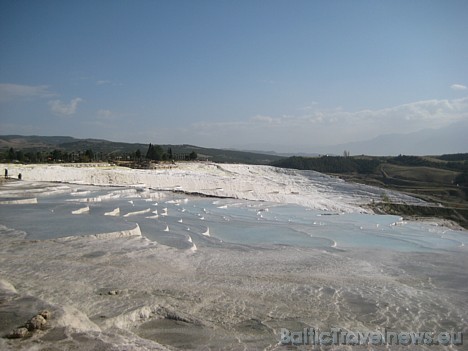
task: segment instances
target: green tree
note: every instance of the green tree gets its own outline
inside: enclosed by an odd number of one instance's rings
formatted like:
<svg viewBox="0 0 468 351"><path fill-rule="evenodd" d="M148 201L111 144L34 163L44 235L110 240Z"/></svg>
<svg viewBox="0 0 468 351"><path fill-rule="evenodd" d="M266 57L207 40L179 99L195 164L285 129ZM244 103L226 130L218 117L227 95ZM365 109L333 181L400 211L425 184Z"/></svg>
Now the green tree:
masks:
<svg viewBox="0 0 468 351"><path fill-rule="evenodd" d="M36 151L36 158L37 162L42 162L44 161L44 157L43 153L38 151L37 153Z"/></svg>
<svg viewBox="0 0 468 351"><path fill-rule="evenodd" d="M154 158L154 148L152 144L150 142L146 155L146 159L153 160Z"/></svg>
<svg viewBox="0 0 468 351"><path fill-rule="evenodd" d="M189 156L189 159L192 160L196 160L198 156L196 152L194 151L192 151Z"/></svg>
<svg viewBox="0 0 468 351"><path fill-rule="evenodd" d="M19 149L16 153L16 160L21 161L19 162L23 162L25 158L24 155L24 153L20 150Z"/></svg>
<svg viewBox="0 0 468 351"><path fill-rule="evenodd" d="M154 145L150 144L146 155L146 158L150 160L160 161L163 160L165 154L164 151L161 146L157 145Z"/></svg>
<svg viewBox="0 0 468 351"><path fill-rule="evenodd" d="M51 160L55 162L58 162L62 160L62 152L60 150L54 149L50 155Z"/></svg>
<svg viewBox="0 0 468 351"><path fill-rule="evenodd" d="M13 148L11 147L8 152L7 158L10 162L15 160L16 156L16 154Z"/></svg>
<svg viewBox="0 0 468 351"><path fill-rule="evenodd" d="M461 186L468 186L468 171L465 171L461 173L455 178L454 183Z"/></svg>
<svg viewBox="0 0 468 351"><path fill-rule="evenodd" d="M161 146L157 145L155 147L154 145L155 151L155 160L160 161L163 159L164 151Z"/></svg>
<svg viewBox="0 0 468 351"><path fill-rule="evenodd" d="M86 162L92 162L94 159L94 153L91 149L87 149L89 150L86 150L83 157L83 161Z"/></svg>

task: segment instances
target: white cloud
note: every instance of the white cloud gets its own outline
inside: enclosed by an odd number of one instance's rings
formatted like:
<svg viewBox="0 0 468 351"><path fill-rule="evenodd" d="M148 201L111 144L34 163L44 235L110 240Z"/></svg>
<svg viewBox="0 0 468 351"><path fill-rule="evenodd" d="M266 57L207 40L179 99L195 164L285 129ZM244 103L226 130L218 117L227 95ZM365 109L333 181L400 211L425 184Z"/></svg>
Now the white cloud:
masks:
<svg viewBox="0 0 468 351"><path fill-rule="evenodd" d="M190 136L203 138L203 143L215 145L230 143L234 144L263 143L279 142L292 145L302 144L315 145L330 145L370 139L382 134L401 133L409 133L428 128L440 128L461 120L468 120L468 97L457 99L426 100L380 109L371 109L355 111L347 111L341 108L329 109L321 109L317 106L315 110L301 111L296 115L269 116L263 115L257 115L247 119L232 121L201 122L194 124Z"/></svg>
<svg viewBox="0 0 468 351"><path fill-rule="evenodd" d="M306 111L311 110L316 108L318 104L318 102L314 101L312 101L309 105L302 107L298 108L298 110L301 110Z"/></svg>
<svg viewBox="0 0 468 351"><path fill-rule="evenodd" d="M97 82L96 80L96 85L104 85L109 84L112 82L109 80L98 80Z"/></svg>
<svg viewBox="0 0 468 351"><path fill-rule="evenodd" d="M454 84L450 87L452 90L459 91L467 90L467 87L463 85L459 84Z"/></svg>
<svg viewBox="0 0 468 351"><path fill-rule="evenodd" d="M98 80L94 83L98 86L109 86L118 87L123 85L122 83L110 80Z"/></svg>
<svg viewBox="0 0 468 351"><path fill-rule="evenodd" d="M4 83L0 83L0 101L4 102L16 99L46 98L54 97L57 94L55 94L49 90L48 86L44 85L35 86L29 85L25 85Z"/></svg>
<svg viewBox="0 0 468 351"><path fill-rule="evenodd" d="M113 115L112 111L107 109L99 109L97 112L98 119L107 120L112 119Z"/></svg>
<svg viewBox="0 0 468 351"><path fill-rule="evenodd" d="M68 104L63 102L60 100L53 100L48 103L51 109L51 111L57 115L64 116L69 116L75 114L78 107L78 104L84 100L78 97L73 99Z"/></svg>
<svg viewBox="0 0 468 351"><path fill-rule="evenodd" d="M277 123L281 123L281 118L275 118L270 116L262 115L257 115L253 117L252 116L251 120L257 122L261 122L270 124Z"/></svg>

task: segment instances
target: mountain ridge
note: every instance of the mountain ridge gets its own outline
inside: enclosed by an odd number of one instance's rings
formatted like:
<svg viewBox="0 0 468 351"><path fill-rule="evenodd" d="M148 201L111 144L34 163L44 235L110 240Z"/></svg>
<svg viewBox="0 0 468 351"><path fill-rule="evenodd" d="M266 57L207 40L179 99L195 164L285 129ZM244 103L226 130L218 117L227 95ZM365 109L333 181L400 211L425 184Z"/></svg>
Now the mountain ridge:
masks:
<svg viewBox="0 0 468 351"><path fill-rule="evenodd" d="M110 141L103 139L81 139L68 136L43 136L33 135L29 136L17 135L0 135L0 150L7 151L10 147L16 150L31 151L52 151L56 149L66 152L83 152L87 150L91 150L95 153L101 153L109 155L135 153L138 149L144 156L150 144L140 143L130 143ZM281 159L281 156L258 152L250 152L235 150L208 148L186 144L179 145L159 144L165 150L171 148L174 154L188 154L194 151L198 154L199 158L215 162L249 163L252 164L269 164L274 161Z"/></svg>

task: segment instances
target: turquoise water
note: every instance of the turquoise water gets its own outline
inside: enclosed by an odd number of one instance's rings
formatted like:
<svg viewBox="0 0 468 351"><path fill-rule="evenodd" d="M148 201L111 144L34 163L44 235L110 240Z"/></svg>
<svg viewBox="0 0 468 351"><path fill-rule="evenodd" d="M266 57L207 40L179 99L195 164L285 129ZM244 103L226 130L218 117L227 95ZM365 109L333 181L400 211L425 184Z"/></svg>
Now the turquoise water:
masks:
<svg viewBox="0 0 468 351"><path fill-rule="evenodd" d="M466 295L467 287L466 231L456 231L422 222L403 222L400 217L362 214L329 213L294 205L227 199L205 198L143 189L47 184L30 184L22 182L0 188L0 201L37 198L37 204L0 204L0 244L4 278L15 285L18 292L52 301L54 306L72 306L103 328L100 334L111 340L122 327L120 323L128 320L126 336L134 332L142 337L175 346L182 340L203 349L209 337L213 350L226 347L226 324L232 337L228 349L251 348L265 349L278 342L277 334L263 326L301 331L304 325L328 330L334 326L358 331L365 330L466 331L467 309ZM145 237L161 245L154 245L138 240L117 239L99 240L92 238L74 241L56 242L43 239L121 231L134 228L137 223ZM152 311L156 308L163 311L175 311L201 324L179 323L156 313L140 319L138 311ZM38 310L18 301L17 305L1 304L0 312L6 311L12 315L25 315L23 321ZM18 232L4 227L25 231L26 239L39 241L25 245ZM207 339L194 338L193 329L202 331ZM168 326L177 331L169 338L163 338ZM118 297L100 293L115 289L119 291ZM20 324L11 318L6 331ZM101 347L101 342L94 332L89 336ZM120 343L128 348L129 343L117 333ZM39 341L54 348L53 339ZM72 213L87 206L90 210L79 214ZM104 215L119 208L119 216ZM87 333L79 332L80 344ZM77 314L72 310L69 320ZM254 344L253 336L261 338Z"/></svg>
<svg viewBox="0 0 468 351"><path fill-rule="evenodd" d="M112 188L70 185L53 192L59 186L49 184L46 191L43 185L25 191L22 197L37 197L38 204L0 205L0 224L26 232L29 239L48 239L67 236L93 234L126 230L138 223L144 236L163 244L180 248L192 247L189 238L198 246L239 244L251 246L269 246L282 245L330 249L367 248L381 248L400 251L463 250L468 237L466 231L453 231L446 228L419 222L403 222L400 217L355 213L347 214L318 211L296 205L278 204L240 200L207 198L164 193L164 199L156 200L161 194L141 189ZM113 217L103 215L118 207L121 215ZM11 200L8 191L0 195L0 200ZM80 214L71 213L87 206L90 211Z"/></svg>

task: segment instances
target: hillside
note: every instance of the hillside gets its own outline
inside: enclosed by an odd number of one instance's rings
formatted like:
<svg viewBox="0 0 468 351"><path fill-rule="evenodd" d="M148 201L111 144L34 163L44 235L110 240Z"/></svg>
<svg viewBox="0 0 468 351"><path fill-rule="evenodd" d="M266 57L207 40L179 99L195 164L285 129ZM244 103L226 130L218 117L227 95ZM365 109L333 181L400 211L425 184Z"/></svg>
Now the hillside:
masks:
<svg viewBox="0 0 468 351"><path fill-rule="evenodd" d="M124 158L135 153L138 149L144 156L148 148L148 144L116 142L97 139L81 139L65 136L32 136L6 135L0 137L0 154L5 154L11 147L16 151L20 150L25 153L30 152L51 152L55 150L70 153L83 153L87 150L91 150L102 158L114 157L119 156ZM191 145L165 145L159 145L165 150L172 149L173 154L188 154L194 151L197 153L199 159L225 163L267 164L284 158L277 155L270 155L265 153L207 148Z"/></svg>
<svg viewBox="0 0 468 351"><path fill-rule="evenodd" d="M428 201L428 206L417 206L391 203L387 198L383 197L381 202L371 204L374 210L387 213L402 214L410 216L439 217L453 220L468 228L468 153L437 156L423 156L374 157L366 156L342 157L333 156L313 157L292 157L283 159L273 163L276 167L293 168L303 170L313 170L338 176L346 180L398 191Z"/></svg>

